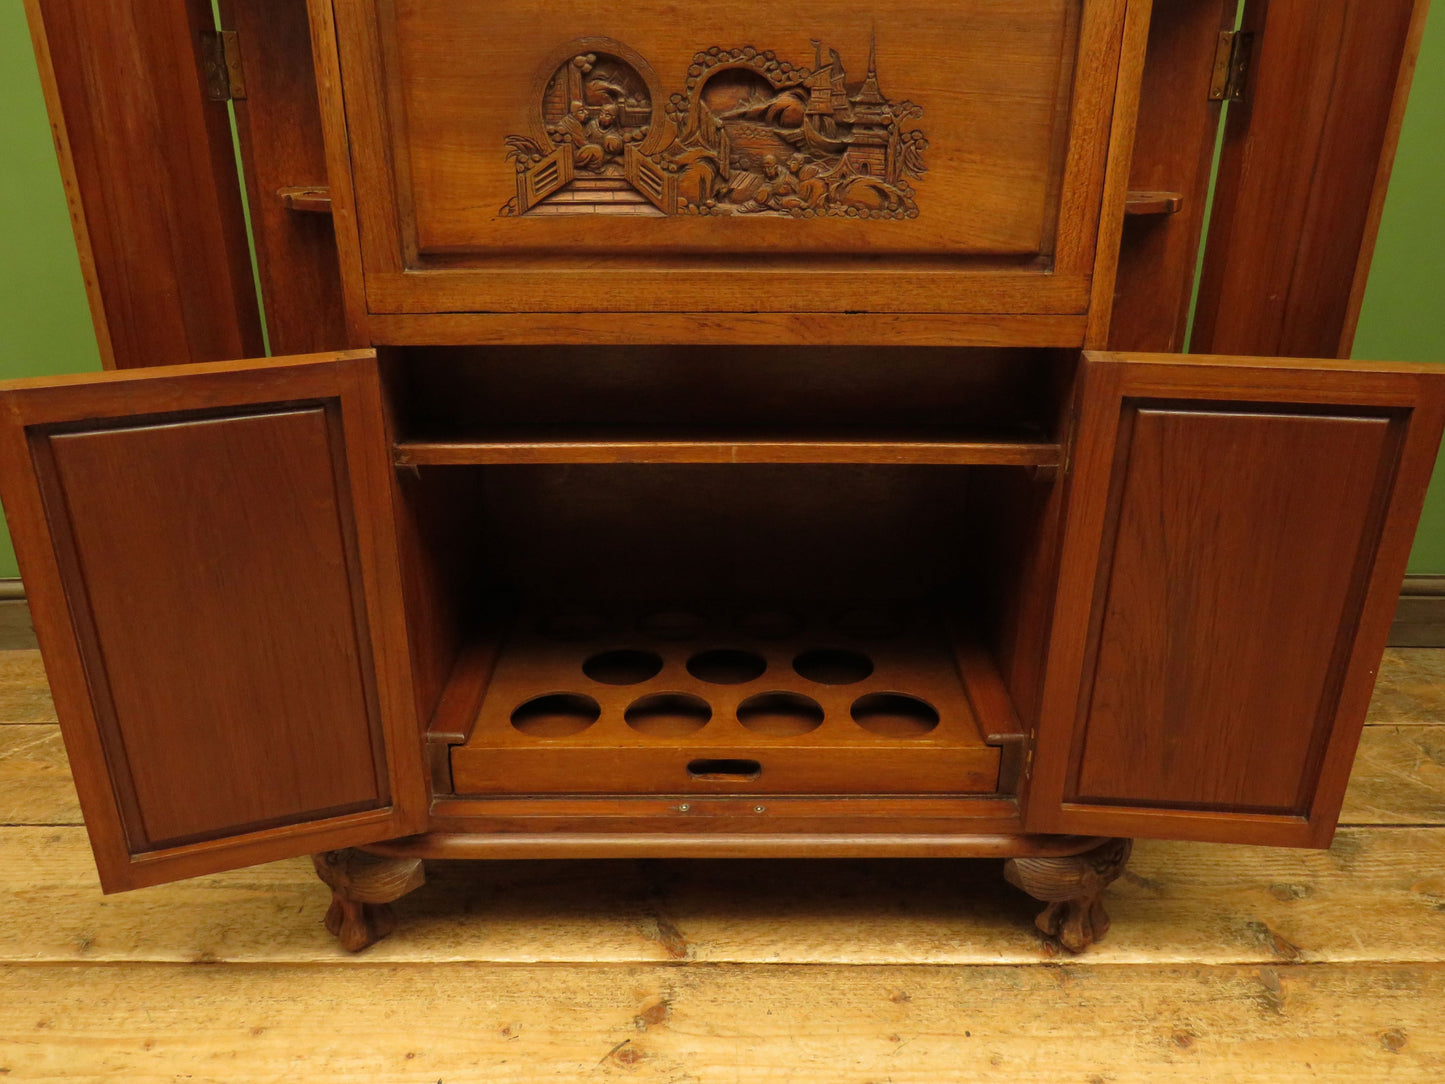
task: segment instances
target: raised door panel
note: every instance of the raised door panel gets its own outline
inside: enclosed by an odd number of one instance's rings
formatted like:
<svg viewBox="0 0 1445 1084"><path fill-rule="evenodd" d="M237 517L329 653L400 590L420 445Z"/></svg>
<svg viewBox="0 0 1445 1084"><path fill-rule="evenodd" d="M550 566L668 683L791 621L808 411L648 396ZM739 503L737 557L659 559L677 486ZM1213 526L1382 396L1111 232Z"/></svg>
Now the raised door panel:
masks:
<svg viewBox="0 0 1445 1084"><path fill-rule="evenodd" d="M3 476L5 502L103 884L109 891L407 833L419 829L425 798L400 619L386 444L374 358L369 353L246 367L152 370L145 378L99 379L56 386L28 382L0 389L5 410Z"/></svg>
<svg viewBox="0 0 1445 1084"><path fill-rule="evenodd" d="M1331 836L1440 432L1445 375L1420 368L1330 367L1235 359L1134 360L1100 355L1088 359L1069 495L1063 570L1045 699L1027 802L1027 824L1039 830L1324 845Z"/></svg>
<svg viewBox="0 0 1445 1084"><path fill-rule="evenodd" d="M458 4L440 0L312 0L320 64L339 71L368 310L375 314L484 311L935 312L1080 314L1086 311L1124 34L1126 0L908 0L865 12L836 0L804 0L785 9L757 0L684 11L663 0L607 7L583 0L543 6Z"/></svg>

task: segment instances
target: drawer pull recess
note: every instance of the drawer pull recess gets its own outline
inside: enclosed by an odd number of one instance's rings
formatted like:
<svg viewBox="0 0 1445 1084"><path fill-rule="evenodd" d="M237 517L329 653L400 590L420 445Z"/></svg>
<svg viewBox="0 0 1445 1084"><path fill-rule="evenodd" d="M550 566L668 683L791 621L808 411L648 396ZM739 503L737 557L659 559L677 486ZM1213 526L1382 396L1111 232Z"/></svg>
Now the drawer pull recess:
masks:
<svg viewBox="0 0 1445 1084"><path fill-rule="evenodd" d="M751 781L760 777L763 768L758 761L745 759L700 759L689 762L687 769L689 776L694 779L720 781Z"/></svg>

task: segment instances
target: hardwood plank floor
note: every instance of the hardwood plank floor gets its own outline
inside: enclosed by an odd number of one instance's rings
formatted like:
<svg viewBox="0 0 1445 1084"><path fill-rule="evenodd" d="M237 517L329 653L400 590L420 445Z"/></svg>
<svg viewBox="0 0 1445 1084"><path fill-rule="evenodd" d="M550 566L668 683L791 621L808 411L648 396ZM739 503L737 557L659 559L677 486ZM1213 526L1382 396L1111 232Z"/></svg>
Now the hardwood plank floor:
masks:
<svg viewBox="0 0 1445 1084"><path fill-rule="evenodd" d="M1438 1006L1445 1000L1445 966L1329 965L1268 968L1148 965L1077 968L871 966L837 969L791 965L547 967L464 964L307 970L283 966L187 967L133 964L0 969L0 1029L14 1038L5 1052L11 1080L123 1079L130 1082L199 1081L513 1082L619 1080L664 1084L727 1082L939 1084L946 1081L999 1080L1012 1084L1218 1082L1439 1080L1445 1061Z"/></svg>
<svg viewBox="0 0 1445 1084"><path fill-rule="evenodd" d="M1388 652L1336 842L1326 853L1142 841L1110 900L1114 931L1084 957L1059 959L1031 928L1032 902L1000 881L998 862L577 862L436 864L425 887L399 903L399 933L357 957L343 954L320 926L328 896L303 859L106 898L100 894L36 651L0 651L0 1080L178 1080L534 1081L626 1078L645 1082L806 1082L1081 1081L1440 1081L1445 1073L1445 650L1404 649Z"/></svg>

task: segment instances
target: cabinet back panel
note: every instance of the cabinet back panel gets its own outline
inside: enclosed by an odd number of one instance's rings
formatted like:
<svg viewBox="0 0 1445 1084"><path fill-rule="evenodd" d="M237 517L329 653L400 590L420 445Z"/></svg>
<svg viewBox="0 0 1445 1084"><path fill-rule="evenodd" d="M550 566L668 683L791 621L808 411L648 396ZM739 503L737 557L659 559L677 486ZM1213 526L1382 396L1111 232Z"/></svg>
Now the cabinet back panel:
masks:
<svg viewBox="0 0 1445 1084"><path fill-rule="evenodd" d="M1305 814L1310 807L1348 653L1398 455L1399 427L1388 417L1232 412L1227 408L1135 404L1124 416L1115 468L1107 570L1101 574L1092 683L1085 685L1085 725L1079 730L1071 802Z"/></svg>
<svg viewBox="0 0 1445 1084"><path fill-rule="evenodd" d="M933 432L1032 435L1036 440L1053 434L1067 375L1072 372L1078 353L1069 351L875 347L734 347L681 346L409 348L386 353L397 401L397 424L403 438L460 438L533 431L573 439L601 431L632 434L749 433L842 439L871 432L923 439Z"/></svg>
<svg viewBox="0 0 1445 1084"><path fill-rule="evenodd" d="M489 571L497 588L556 598L642 599L693 598L820 599L932 597L967 573L969 524L965 499L969 468L787 465L590 465L479 467L482 479L477 560Z"/></svg>
<svg viewBox="0 0 1445 1084"><path fill-rule="evenodd" d="M131 852L387 804L378 723L338 416L322 405L205 417L183 416L130 426L101 422L32 436L48 512L63 560L84 583L85 601L70 604L81 625L87 670Z"/></svg>

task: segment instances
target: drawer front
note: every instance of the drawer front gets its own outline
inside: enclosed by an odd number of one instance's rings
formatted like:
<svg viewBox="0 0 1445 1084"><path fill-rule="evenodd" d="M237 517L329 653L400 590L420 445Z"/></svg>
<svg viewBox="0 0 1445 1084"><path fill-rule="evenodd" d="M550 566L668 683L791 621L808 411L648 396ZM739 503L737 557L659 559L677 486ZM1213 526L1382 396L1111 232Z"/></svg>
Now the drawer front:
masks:
<svg viewBox="0 0 1445 1084"><path fill-rule="evenodd" d="M942 311L1057 314L1086 311L1124 27L1124 0L910 0L869 12L834 0L802 0L783 9L754 0L684 12L668 0L644 0L622 7L581 0L539 4L458 4L449 0L335 0L317 5L320 47L335 46L343 91L348 148L368 311L375 313L685 311L733 312Z"/></svg>

